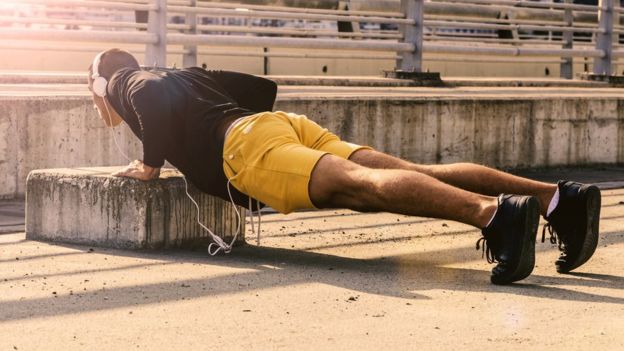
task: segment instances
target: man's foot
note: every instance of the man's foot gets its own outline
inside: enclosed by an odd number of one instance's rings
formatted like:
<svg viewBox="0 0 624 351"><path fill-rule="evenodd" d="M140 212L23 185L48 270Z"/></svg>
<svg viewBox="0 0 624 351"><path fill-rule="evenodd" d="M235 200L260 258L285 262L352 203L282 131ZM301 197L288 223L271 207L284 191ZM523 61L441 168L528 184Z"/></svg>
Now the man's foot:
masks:
<svg viewBox="0 0 624 351"><path fill-rule="evenodd" d="M529 196L507 195L499 195L498 200L498 206L496 214L490 224L482 230L483 237L477 241L477 250L479 250L482 240L484 255L487 251L487 258L489 263L499 262L492 270L491 283L501 285L508 284L525 278L531 274L535 264L535 239L539 222L539 202L535 197Z"/></svg>
<svg viewBox="0 0 624 351"><path fill-rule="evenodd" d="M544 227L542 235L542 242L545 241L546 229L550 234L550 242L554 244L558 242L561 253L559 258L555 263L558 273L567 273L588 261L594 253L598 243L601 200L600 190L595 185L587 185L569 181L558 181L559 201L557 206L546 219L548 222Z"/></svg>

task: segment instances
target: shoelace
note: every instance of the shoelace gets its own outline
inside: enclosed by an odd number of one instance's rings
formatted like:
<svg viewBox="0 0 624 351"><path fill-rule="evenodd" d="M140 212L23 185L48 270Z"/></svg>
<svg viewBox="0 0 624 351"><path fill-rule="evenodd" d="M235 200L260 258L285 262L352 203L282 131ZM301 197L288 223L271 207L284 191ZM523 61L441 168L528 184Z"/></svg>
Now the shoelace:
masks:
<svg viewBox="0 0 624 351"><path fill-rule="evenodd" d="M548 231L550 237L549 240L551 244L557 244L558 242L558 247L560 251L564 251L563 250L562 242L558 234L554 229L551 224L552 223L546 223L543 227L542 233L542 237L541 242L544 243L545 239L546 231Z"/></svg>
<svg viewBox="0 0 624 351"><path fill-rule="evenodd" d="M488 263L493 263L497 262L497 261L491 249L487 244L487 240L483 235L476 243L476 249L477 251L481 249L482 249L482 258L486 257Z"/></svg>

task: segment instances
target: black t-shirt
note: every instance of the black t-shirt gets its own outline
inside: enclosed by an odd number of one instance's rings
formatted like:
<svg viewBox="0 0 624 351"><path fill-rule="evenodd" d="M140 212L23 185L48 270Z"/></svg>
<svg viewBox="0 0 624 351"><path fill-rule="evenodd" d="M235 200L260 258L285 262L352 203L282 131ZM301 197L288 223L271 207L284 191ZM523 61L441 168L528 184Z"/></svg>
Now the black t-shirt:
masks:
<svg viewBox="0 0 624 351"><path fill-rule="evenodd" d="M198 188L204 192L229 200L227 189L227 179L223 170L223 148L225 132L230 124L239 117L272 110L276 95L277 87L274 82L260 77L235 72L221 71L208 71L195 67L181 70L169 69L156 69L142 70L127 68L117 71L109 80L107 88L107 99L143 144L144 164L155 168L163 166L165 159L176 167ZM249 198L231 185L232 196L236 204L247 207Z"/></svg>

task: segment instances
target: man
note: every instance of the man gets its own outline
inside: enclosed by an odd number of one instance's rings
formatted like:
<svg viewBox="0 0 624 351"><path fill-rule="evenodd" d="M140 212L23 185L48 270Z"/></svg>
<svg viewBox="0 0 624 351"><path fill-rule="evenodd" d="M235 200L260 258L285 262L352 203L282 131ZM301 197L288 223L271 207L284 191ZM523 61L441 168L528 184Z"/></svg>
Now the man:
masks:
<svg viewBox="0 0 624 351"><path fill-rule="evenodd" d="M135 58L124 50L112 49L98 55L89 71L89 85L100 116L110 127L125 121L143 144L143 160L133 162L115 175L145 180L157 178L165 159L174 165L201 190L228 200L228 186L232 185L232 201L246 207L252 198L285 213L304 208L346 208L358 211L381 211L454 220L481 228L483 236L476 244L487 254L488 262L498 262L492 271L491 281L496 284L506 284L526 278L533 270L535 259L535 239L540 213L548 221L552 244L558 242L562 254L555 263L558 272L565 273L579 267L591 257L597 245L601 194L595 186L563 181L556 185L533 181L474 164L424 165L414 164L374 150L369 147L347 143L303 116L281 112L271 112L276 94L276 83L262 78L234 72L208 71L198 68L178 70L155 69L141 70Z"/></svg>

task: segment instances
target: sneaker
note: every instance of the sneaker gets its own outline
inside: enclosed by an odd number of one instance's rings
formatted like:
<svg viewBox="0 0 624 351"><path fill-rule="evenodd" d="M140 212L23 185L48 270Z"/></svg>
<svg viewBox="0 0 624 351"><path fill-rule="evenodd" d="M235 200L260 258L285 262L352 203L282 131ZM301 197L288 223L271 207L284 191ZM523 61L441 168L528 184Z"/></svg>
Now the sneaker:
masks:
<svg viewBox="0 0 624 351"><path fill-rule="evenodd" d="M595 251L598 243L599 231L599 223L601 204L601 197L600 190L594 185L587 185L569 181L558 181L559 201L557 207L546 219L548 223L544 226L542 234L542 243L545 239L546 231L550 233L550 242L554 244L558 243L561 254L555 264L558 273L566 273L580 266L589 260Z"/></svg>
<svg viewBox="0 0 624 351"><path fill-rule="evenodd" d="M535 263L535 239L539 222L539 202L535 197L529 196L507 195L499 195L498 200L498 209L491 223L482 230L483 237L477 241L476 248L480 250L480 244L483 244L483 254L487 255L488 263L499 263L492 269L491 280L493 284L502 285L511 283L525 278L532 273Z"/></svg>

